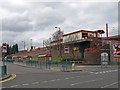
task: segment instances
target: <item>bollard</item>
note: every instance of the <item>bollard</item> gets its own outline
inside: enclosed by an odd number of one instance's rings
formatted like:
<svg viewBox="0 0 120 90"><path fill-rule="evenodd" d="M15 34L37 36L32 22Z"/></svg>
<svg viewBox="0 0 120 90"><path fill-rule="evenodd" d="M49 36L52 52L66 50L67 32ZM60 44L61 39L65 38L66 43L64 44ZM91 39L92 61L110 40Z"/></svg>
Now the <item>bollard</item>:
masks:
<svg viewBox="0 0 120 90"><path fill-rule="evenodd" d="M42 70L42 62L40 60L40 67Z"/></svg>
<svg viewBox="0 0 120 90"><path fill-rule="evenodd" d="M49 61L49 69L51 69L51 61Z"/></svg>
<svg viewBox="0 0 120 90"><path fill-rule="evenodd" d="M65 62L63 60L62 65L62 69L64 72L65 68Z"/></svg>
<svg viewBox="0 0 120 90"><path fill-rule="evenodd" d="M75 68L75 63L72 63L72 70L75 70L76 66Z"/></svg>

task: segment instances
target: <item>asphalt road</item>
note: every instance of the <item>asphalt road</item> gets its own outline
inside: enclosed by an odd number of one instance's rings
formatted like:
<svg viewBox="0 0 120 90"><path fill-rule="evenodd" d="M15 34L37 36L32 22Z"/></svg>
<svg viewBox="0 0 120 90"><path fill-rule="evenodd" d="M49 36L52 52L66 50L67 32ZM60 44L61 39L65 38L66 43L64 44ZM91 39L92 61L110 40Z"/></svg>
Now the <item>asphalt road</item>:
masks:
<svg viewBox="0 0 120 90"><path fill-rule="evenodd" d="M34 68L30 68L18 66L19 65L9 64L8 62L8 73L12 73L16 74L16 78L12 80L2 83L2 87L5 88L118 88L118 82L119 84L118 75L118 68L114 67L108 68L95 68L88 67L88 70L87 68L83 68L82 67L83 71L71 72L53 71L47 71Z"/></svg>

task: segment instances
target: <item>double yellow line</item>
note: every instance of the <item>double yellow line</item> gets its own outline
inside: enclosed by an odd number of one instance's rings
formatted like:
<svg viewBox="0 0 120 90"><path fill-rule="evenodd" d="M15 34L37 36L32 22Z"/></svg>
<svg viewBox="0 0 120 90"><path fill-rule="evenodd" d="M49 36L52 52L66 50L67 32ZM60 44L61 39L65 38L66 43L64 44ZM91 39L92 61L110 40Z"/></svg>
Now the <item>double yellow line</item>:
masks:
<svg viewBox="0 0 120 90"><path fill-rule="evenodd" d="M13 75L9 78L5 80L1 81L0 82L1 83L14 79L16 76L15 74L10 74Z"/></svg>

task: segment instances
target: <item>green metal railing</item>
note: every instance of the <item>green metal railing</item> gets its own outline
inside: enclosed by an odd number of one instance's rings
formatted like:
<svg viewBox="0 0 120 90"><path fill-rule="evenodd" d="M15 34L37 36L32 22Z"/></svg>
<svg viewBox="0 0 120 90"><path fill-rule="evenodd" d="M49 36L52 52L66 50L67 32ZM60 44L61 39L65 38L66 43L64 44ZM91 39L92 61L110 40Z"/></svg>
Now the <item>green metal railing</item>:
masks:
<svg viewBox="0 0 120 90"><path fill-rule="evenodd" d="M62 63L62 69L63 71L68 70L72 70L72 62L64 62L66 61L60 63Z"/></svg>
<svg viewBox="0 0 120 90"><path fill-rule="evenodd" d="M2 76L7 75L7 66L5 65L3 66L1 66L1 77L4 77Z"/></svg>
<svg viewBox="0 0 120 90"><path fill-rule="evenodd" d="M5 62L14 63L14 60L2 60L2 62Z"/></svg>
<svg viewBox="0 0 120 90"><path fill-rule="evenodd" d="M23 63L23 60L17 60L17 62L19 62Z"/></svg>

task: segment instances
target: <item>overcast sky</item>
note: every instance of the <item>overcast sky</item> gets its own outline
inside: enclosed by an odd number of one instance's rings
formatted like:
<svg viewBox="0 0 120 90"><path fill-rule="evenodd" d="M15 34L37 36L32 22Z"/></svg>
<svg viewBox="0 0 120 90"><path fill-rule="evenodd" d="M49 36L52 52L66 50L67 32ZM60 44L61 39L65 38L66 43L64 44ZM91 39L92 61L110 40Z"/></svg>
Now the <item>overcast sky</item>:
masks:
<svg viewBox="0 0 120 90"><path fill-rule="evenodd" d="M36 1L38 2L33 1L29 2L24 2L27 0L2 0L4 1L0 1L0 29L1 29L0 33L2 33L2 42L5 42L11 45L15 43L18 43L19 47L19 49L24 49L22 40L26 42L26 48L29 48L30 46L31 41L29 40L32 39L33 41L33 45L35 45L37 47L41 47L42 45L42 41L47 39L52 36L50 35L59 29L55 29L56 25L57 26L61 27L61 30L63 30L65 35L66 34L74 31L81 30L93 30L101 29L105 30L105 24L108 23L109 27L109 36L117 35L118 33L118 2L81 2L83 1L78 2L74 0L74 2L64 2L64 0L60 2L42 2L38 0ZM107 35L102 35L105 36Z"/></svg>

